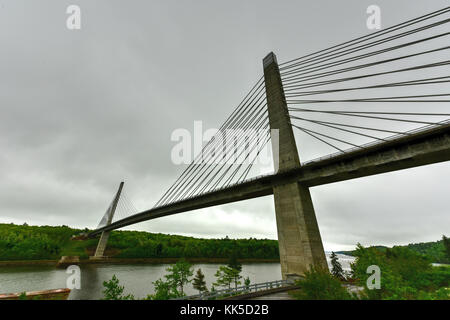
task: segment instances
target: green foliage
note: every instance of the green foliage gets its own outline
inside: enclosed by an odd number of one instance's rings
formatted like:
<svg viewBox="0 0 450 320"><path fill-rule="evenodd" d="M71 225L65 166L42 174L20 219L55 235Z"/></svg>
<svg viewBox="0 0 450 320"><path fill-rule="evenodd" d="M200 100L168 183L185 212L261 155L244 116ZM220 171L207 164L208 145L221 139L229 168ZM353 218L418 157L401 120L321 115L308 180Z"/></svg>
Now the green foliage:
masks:
<svg viewBox="0 0 450 320"><path fill-rule="evenodd" d="M168 281L165 281L161 279L159 279L153 283L155 289L155 293L153 295L149 295L147 296L147 300L168 300L173 298L177 298L182 296L180 292L178 292L177 287Z"/></svg>
<svg viewBox="0 0 450 320"><path fill-rule="evenodd" d="M166 300L185 296L184 291L184 286L188 283L193 282L190 278L193 274L192 266L183 259L182 259L175 264L170 266L165 270L170 273L164 276L166 280L160 279L152 283L154 284L155 290L155 294L146 296L148 300Z"/></svg>
<svg viewBox="0 0 450 320"><path fill-rule="evenodd" d="M188 237L132 231L113 231L110 236L107 249L111 252L111 256L115 258L195 258L225 258L235 255L241 258L254 259L279 259L277 240L257 240L252 238L236 240L228 239L199 239ZM0 261L17 260L55 260L63 256L79 256L83 258L88 258L88 249L93 250L96 246L99 239L92 239L81 241L71 241L71 236L89 231L70 228L66 226L56 227L42 226L42 227L8 224L0 224Z"/></svg>
<svg viewBox="0 0 450 320"><path fill-rule="evenodd" d="M71 237L76 231L67 227L51 227L47 226L39 227L35 227L24 225L20 226L11 224L0 224L0 260L34 260L47 259L51 260L60 258L63 252L63 247L69 242Z"/></svg>
<svg viewBox="0 0 450 320"><path fill-rule="evenodd" d="M103 285L105 289L103 292L104 296L104 300L134 300L134 296L130 294L128 295L123 295L124 287L119 285L119 280L114 274L112 278L112 280L103 282Z"/></svg>
<svg viewBox="0 0 450 320"><path fill-rule="evenodd" d="M229 257L233 254L242 258L253 259L279 259L278 242L274 240L241 239L237 240L226 239L200 239L174 235L154 234L145 232L129 231L115 231L111 233L108 246L121 250L116 258L178 258L182 257L187 258L225 258Z"/></svg>
<svg viewBox="0 0 450 320"><path fill-rule="evenodd" d="M450 239L448 238L444 235L442 241L445 249L446 257L446 263L450 263Z"/></svg>
<svg viewBox="0 0 450 320"><path fill-rule="evenodd" d="M236 270L232 268L230 268L226 266L220 266L216 273L215 272L215 277L217 278L216 282L214 284L215 286L224 287L230 289L236 275Z"/></svg>
<svg viewBox="0 0 450 320"><path fill-rule="evenodd" d="M196 273L196 275L193 280L193 285L194 289L198 290L200 294L207 291L206 283L205 281L205 277L201 270L202 269L198 269Z"/></svg>
<svg viewBox="0 0 450 320"><path fill-rule="evenodd" d="M305 278L297 282L301 289L291 294L296 298L302 300L350 300L354 298L346 289L338 279L330 274L328 270L316 270L312 268L304 274Z"/></svg>
<svg viewBox="0 0 450 320"><path fill-rule="evenodd" d="M430 259L432 263L439 263L450 264L450 241L447 237L443 236L443 240L434 242L418 243L410 244L406 246L400 246L405 247L417 253L424 255ZM356 250L352 251L340 251L336 253L338 253L355 256ZM378 249L380 251L384 251L388 249L387 247L383 246L372 246L372 248Z"/></svg>
<svg viewBox="0 0 450 320"><path fill-rule="evenodd" d="M377 247L365 248L359 244L354 252L357 258L352 267L353 280L364 289L358 296L350 294L341 284L340 280L326 271L312 270L305 274L305 279L299 282L301 289L293 295L300 299L317 300L334 299L332 300L349 299L392 300L450 300L450 292L448 288L450 283L450 267L432 267L429 257L421 254L406 247L382 248ZM368 290L367 281L370 276L367 272L369 266L378 266L381 271L381 290Z"/></svg>
<svg viewBox="0 0 450 320"><path fill-rule="evenodd" d="M405 300L422 299L426 297L430 299L437 298L446 292L439 290L444 287L448 287L450 280L450 269L445 267L439 268L433 268L428 257L404 247L395 247L391 249L381 250L374 248L365 248L358 244L355 254L357 258L356 262L352 266L352 273L360 285L364 287L363 298L369 299L400 300ZM366 285L367 280L370 275L367 272L367 268L373 265L378 266L381 270L381 290L369 290Z"/></svg>
<svg viewBox="0 0 450 320"><path fill-rule="evenodd" d="M445 247L450 245L448 239L444 235L441 241L422 243L410 244L406 247L411 250L426 256L432 261L430 262L439 263L450 263L449 248Z"/></svg>
<svg viewBox="0 0 450 320"><path fill-rule="evenodd" d="M183 297L185 291L183 290L184 286L193 281L189 278L193 276L193 270L192 265L187 262L183 258L175 264L171 266L166 269L169 273L169 274L165 276L169 283L173 286L180 289L180 292Z"/></svg>
<svg viewBox="0 0 450 320"><path fill-rule="evenodd" d="M441 288L436 291L432 292L420 291L418 294L418 299L421 300L450 300L450 289L448 288Z"/></svg>
<svg viewBox="0 0 450 320"><path fill-rule="evenodd" d="M338 260L338 258L335 252L332 252L331 256L331 261L332 269L331 273L338 279L343 280L341 279L345 279L344 272L342 268L342 266Z"/></svg>
<svg viewBox="0 0 450 320"><path fill-rule="evenodd" d="M237 269L235 270L241 271L242 269L242 265L239 261L238 263L237 257L235 253L233 253L230 258L227 266L230 268Z"/></svg>
<svg viewBox="0 0 450 320"><path fill-rule="evenodd" d="M28 300L28 298L26 292L23 292L19 295L18 300Z"/></svg>
<svg viewBox="0 0 450 320"><path fill-rule="evenodd" d="M231 268L230 269L230 274L232 278L232 283L234 283L236 289L240 284L241 284L240 278L241 280L242 276L240 274L241 271L237 269Z"/></svg>
<svg viewBox="0 0 450 320"><path fill-rule="evenodd" d="M250 292L250 286L251 282L249 277L245 277L247 278L244 278L244 285L246 288L245 292L247 293Z"/></svg>
<svg viewBox="0 0 450 320"><path fill-rule="evenodd" d="M240 274L242 270L242 264L239 262L238 261L235 253L233 253L231 257L227 266L230 270L228 271L232 277L234 279L232 280L236 288L241 284L240 280L242 277Z"/></svg>

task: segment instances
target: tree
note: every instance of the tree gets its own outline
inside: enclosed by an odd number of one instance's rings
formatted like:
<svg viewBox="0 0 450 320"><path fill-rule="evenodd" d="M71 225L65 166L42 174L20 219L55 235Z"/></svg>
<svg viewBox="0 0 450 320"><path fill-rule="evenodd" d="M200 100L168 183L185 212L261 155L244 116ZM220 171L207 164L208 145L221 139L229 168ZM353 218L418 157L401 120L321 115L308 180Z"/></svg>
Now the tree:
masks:
<svg viewBox="0 0 450 320"><path fill-rule="evenodd" d="M444 245L446 251L447 261L450 262L450 239L448 238L444 235L443 237L443 241Z"/></svg>
<svg viewBox="0 0 450 320"><path fill-rule="evenodd" d="M242 283L239 281L242 277L240 274L242 270L242 264L239 262L238 261L235 253L234 251L230 259L227 267L230 269L229 272L233 279L234 284L236 289L238 285Z"/></svg>
<svg viewBox="0 0 450 320"><path fill-rule="evenodd" d="M211 294L215 294L217 291L214 285L214 283L211 287L211 291L210 289Z"/></svg>
<svg viewBox="0 0 450 320"><path fill-rule="evenodd" d="M157 257L161 256L163 248L163 245L160 243L158 243L156 247L156 248L155 252Z"/></svg>
<svg viewBox="0 0 450 320"><path fill-rule="evenodd" d="M181 295L178 291L176 286L172 285L169 281L164 281L161 279L156 280L158 281L153 282L153 284L155 288L155 292L153 295L149 295L147 296L147 300L169 300L169 299L181 297Z"/></svg>
<svg viewBox="0 0 450 320"><path fill-rule="evenodd" d="M246 291L249 291L251 282L249 278L250 277L246 277L244 280L244 284L246 288Z"/></svg>
<svg viewBox="0 0 450 320"><path fill-rule="evenodd" d="M18 300L28 300L28 298L26 292L23 292L19 295Z"/></svg>
<svg viewBox="0 0 450 320"><path fill-rule="evenodd" d="M339 279L345 279L344 274L342 267L342 266L338 260L338 258L334 251L333 253L332 251L331 258L332 269L331 273L334 274L332 275Z"/></svg>
<svg viewBox="0 0 450 320"><path fill-rule="evenodd" d="M113 275L112 279L108 282L104 281L102 285L106 288L103 291L104 296L104 300L134 300L134 296L130 294L125 296L123 295L124 287L119 285L119 279L115 276L117 275Z"/></svg>
<svg viewBox="0 0 450 320"><path fill-rule="evenodd" d="M352 295L342 286L341 282L330 274L328 270L316 270L312 268L304 274L305 278L299 281L300 291L293 293L293 296L301 300L349 300L357 298Z"/></svg>
<svg viewBox="0 0 450 320"><path fill-rule="evenodd" d="M232 283L234 283L236 290L239 284L240 286L241 282L240 279L243 277L240 275L240 271L236 269L232 268L231 267L229 271L232 279Z"/></svg>
<svg viewBox="0 0 450 320"><path fill-rule="evenodd" d="M229 290L230 288L235 276L234 274L235 270L226 266L220 266L215 275L217 279L217 280L214 284L214 285L222 287L228 287Z"/></svg>
<svg viewBox="0 0 450 320"><path fill-rule="evenodd" d="M241 271L242 269L242 264L239 262L238 262L236 253L234 251L230 258L227 266L230 268L237 269L235 270Z"/></svg>
<svg viewBox="0 0 450 320"><path fill-rule="evenodd" d="M450 269L445 267L440 268L431 266L431 260L421 254L404 247L395 247L391 249L388 248L383 250L375 247L367 248L358 245L355 254L357 258L352 267L357 284L364 287L364 291L359 295L365 299L388 300L396 300L435 299L439 298L443 291L437 292L441 288L447 288L450 284ZM368 267L375 265L381 269L381 290L369 290L366 286L368 278L371 274L367 272ZM447 289L447 299L450 299L450 293Z"/></svg>
<svg viewBox="0 0 450 320"><path fill-rule="evenodd" d="M188 278L193 275L193 269L191 265L186 260L182 259L175 264L171 266L166 269L169 273L169 274L165 276L169 283L174 286L178 288L179 286L181 295L184 296L184 285L191 282L193 280Z"/></svg>
<svg viewBox="0 0 450 320"><path fill-rule="evenodd" d="M207 291L206 283L204 279L205 277L201 270L202 269L198 269L196 273L196 275L193 280L193 287L200 292L198 293L200 294L203 292Z"/></svg>

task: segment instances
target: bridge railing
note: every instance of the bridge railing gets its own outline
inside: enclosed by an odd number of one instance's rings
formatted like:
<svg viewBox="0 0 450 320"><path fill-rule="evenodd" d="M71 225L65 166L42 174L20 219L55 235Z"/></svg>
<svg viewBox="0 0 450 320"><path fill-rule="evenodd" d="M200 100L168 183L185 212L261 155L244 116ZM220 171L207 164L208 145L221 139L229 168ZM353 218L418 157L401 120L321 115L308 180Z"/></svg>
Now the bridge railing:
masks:
<svg viewBox="0 0 450 320"><path fill-rule="evenodd" d="M211 300L223 297L235 296L236 295L256 292L292 285L292 282L285 280L278 280L274 281L268 282L263 283L253 284L246 286L240 286L236 288L225 289L217 290L210 292L173 299L171 300Z"/></svg>

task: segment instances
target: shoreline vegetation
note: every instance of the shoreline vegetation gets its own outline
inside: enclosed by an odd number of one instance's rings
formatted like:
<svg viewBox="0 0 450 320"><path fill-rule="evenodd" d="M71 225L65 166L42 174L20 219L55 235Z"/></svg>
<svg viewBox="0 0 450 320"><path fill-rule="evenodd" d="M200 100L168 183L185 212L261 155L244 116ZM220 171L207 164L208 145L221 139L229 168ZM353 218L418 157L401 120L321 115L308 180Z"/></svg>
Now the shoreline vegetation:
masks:
<svg viewBox="0 0 450 320"><path fill-rule="evenodd" d="M250 238L246 239L231 239L227 237L220 239L205 239L174 235L159 234L135 231L112 231L105 254L109 258L101 261L89 260L89 256L93 256L99 239L72 240L73 237L89 231L88 229L76 229L65 226L35 226L8 224L0 224L0 266L37 265L55 265L62 256L78 256L81 264L109 263L114 264L169 264L176 263L181 257L192 263L225 263L232 254L242 263L274 263L279 262L278 242L275 240ZM450 263L448 256L449 245L450 240L444 236L440 241L407 245L398 247L405 248L424 256L432 262L446 264ZM337 253L354 256L357 251L338 251ZM372 246L378 250L385 251L390 248L382 246Z"/></svg>
<svg viewBox="0 0 450 320"><path fill-rule="evenodd" d="M402 247L407 248L417 253L427 256L433 263L444 264L450 264L449 254L450 248L450 239L445 236L441 240L433 242L418 243L414 243L403 246L394 246L397 247ZM336 253L351 256L357 256L357 249L349 251L336 251ZM382 246L372 246L369 248L374 248L380 251L385 252L390 247Z"/></svg>
<svg viewBox="0 0 450 320"><path fill-rule="evenodd" d="M447 263L450 259L450 240L444 235L441 241L389 248L378 246L366 248L358 244L353 252L340 252L353 255L356 259L351 265L351 272L344 271L338 260L338 256L333 252L331 256L332 270L310 270L296 285L300 288L291 294L295 299L316 300L429 300L450 300L450 268L446 266L432 266L436 262ZM151 300L163 300L186 297L184 287L191 284L200 293L213 293L211 298L225 298L220 295L214 294L218 288L236 288L242 284L249 287L250 279L241 277L242 262L275 262L279 261L278 244L276 240L238 239L206 239L132 231L113 231L110 236L109 246L106 255L111 256L100 263L157 263L172 264L166 269L168 273L153 283L155 293L146 297ZM0 224L0 267L4 265L53 265L62 256L79 256L81 264L100 262L88 258L93 254L97 244L97 239L77 240L76 236L89 230L72 229L66 226L56 227L45 226L39 227L24 225ZM104 300L131 300L135 298L130 294L124 294L124 287L119 284L119 279L114 275L112 279L104 282ZM215 275L216 280L211 288L207 288L202 270L198 269L194 278L193 263L222 263ZM368 269L376 265L382 272L383 277L378 289L374 290L367 287L371 276ZM349 285L360 287L357 293L345 287Z"/></svg>
<svg viewBox="0 0 450 320"><path fill-rule="evenodd" d="M215 274L215 281L209 289L205 280L205 276L201 269L197 269L194 277L194 266L189 263L185 259L181 259L174 264L167 267L165 275L152 283L154 287L154 294L148 294L143 300L157 300L182 299L187 297L185 291L186 287L191 286L197 291L199 295L203 295L208 300L231 296L232 294L222 295L223 291L218 291L219 288L226 288L226 292L231 292L233 287L236 291L242 283L249 290L251 282L249 277L245 278L241 275L242 269L242 265L233 254L228 260L228 264L220 266ZM125 287L120 285L119 280L114 274L111 280L103 282L103 300L136 300L134 294L124 294Z"/></svg>
<svg viewBox="0 0 450 320"><path fill-rule="evenodd" d="M90 231L70 228L66 226L35 226L8 224L0 224L0 265L52 264L57 262L63 256L79 256L81 264L108 263L174 263L182 258L193 263L222 263L227 261L231 255L235 255L239 260L245 263L266 262L279 262L278 242L275 240L250 238L246 239L231 239L227 237L220 239L204 239L182 236L133 231L111 231L105 255L110 258L97 262L89 259L94 253L99 239L75 240L78 235Z"/></svg>
<svg viewBox="0 0 450 320"><path fill-rule="evenodd" d="M356 261L352 263L350 272L344 271L337 255L333 252L331 256L332 270L316 269L312 268L304 274L304 277L295 282L295 288L287 293L293 298L300 300L450 300L450 268L444 267L433 267L430 261L421 254L404 247L396 247L383 250L374 247L366 248L358 244L355 251ZM183 259L165 269L167 273L164 277L153 282L154 288L154 293L147 296L144 300L186 299L185 288L191 285L207 300L226 299L233 296L238 299L240 295L250 293L250 278L242 279L241 273L242 265L232 256L227 266L220 266L215 275L216 280L212 285L211 289L207 288L202 270L198 269L195 276L193 266ZM103 292L104 300L134 300L143 298L136 298L131 294L126 294L125 287L120 285L120 280L114 274L111 280L103 282L104 288ZM383 273L382 280L374 280L371 274L366 271L372 266L378 266ZM245 285L237 290L240 284ZM224 291L217 290L225 287Z"/></svg>

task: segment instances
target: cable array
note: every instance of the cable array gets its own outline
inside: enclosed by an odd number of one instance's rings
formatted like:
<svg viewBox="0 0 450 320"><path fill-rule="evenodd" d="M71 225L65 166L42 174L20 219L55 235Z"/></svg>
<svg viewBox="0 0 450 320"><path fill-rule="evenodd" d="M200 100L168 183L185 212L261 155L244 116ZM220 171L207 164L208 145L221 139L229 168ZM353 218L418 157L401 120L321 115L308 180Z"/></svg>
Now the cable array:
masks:
<svg viewBox="0 0 450 320"><path fill-rule="evenodd" d="M450 114L448 108L450 100L450 56L448 43L450 34L450 6L379 31L280 64L280 70L292 125L302 136L301 142L317 156L319 148L312 141L319 141L323 147L322 152L332 150L342 153L349 149L362 148L369 142L385 142L392 135L409 135L411 131L420 126L439 126L447 124Z"/></svg>
<svg viewBox="0 0 450 320"><path fill-rule="evenodd" d="M140 212L140 211L136 209L136 208L129 197L127 192L124 187L120 195L120 197L116 207L116 210L113 217L112 222L115 222L127 217L134 215Z"/></svg>
<svg viewBox="0 0 450 320"><path fill-rule="evenodd" d="M222 125L217 132L179 177L165 193L155 206L163 206L195 196L207 193L245 181L253 167L255 161L270 139L270 135L264 81L260 78L243 100Z"/></svg>

